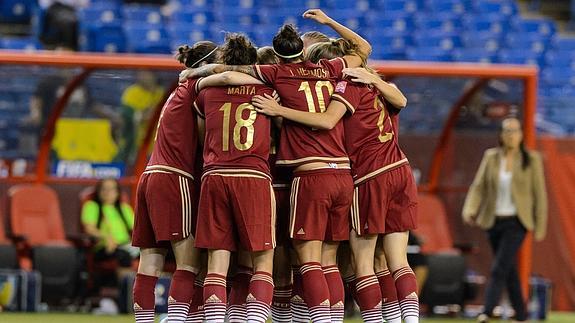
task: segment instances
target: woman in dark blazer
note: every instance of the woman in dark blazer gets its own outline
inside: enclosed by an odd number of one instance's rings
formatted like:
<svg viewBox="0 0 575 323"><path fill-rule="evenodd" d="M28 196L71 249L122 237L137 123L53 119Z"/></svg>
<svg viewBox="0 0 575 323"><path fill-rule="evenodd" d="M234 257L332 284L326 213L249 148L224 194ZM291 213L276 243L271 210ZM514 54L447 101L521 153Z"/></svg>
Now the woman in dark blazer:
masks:
<svg viewBox="0 0 575 323"><path fill-rule="evenodd" d="M486 151L466 198L462 213L464 222L470 225L475 225L487 231L494 256L490 279L486 288L484 312L478 316L477 322L487 322L500 298L504 287L507 287L509 297L516 314L516 321L526 321L527 315L517 268L517 253L523 241L527 231L533 231L535 239L539 241L545 237L547 221L547 200L542 160L539 153L527 150L524 146L520 120L513 118L503 120L500 136L500 146Z"/></svg>

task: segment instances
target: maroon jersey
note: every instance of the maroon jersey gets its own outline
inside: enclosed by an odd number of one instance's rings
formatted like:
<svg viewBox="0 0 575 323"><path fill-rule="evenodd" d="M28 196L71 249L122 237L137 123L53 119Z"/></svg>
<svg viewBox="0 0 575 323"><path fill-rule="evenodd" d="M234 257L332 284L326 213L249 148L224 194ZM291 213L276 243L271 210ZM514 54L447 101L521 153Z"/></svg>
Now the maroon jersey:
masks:
<svg viewBox="0 0 575 323"><path fill-rule="evenodd" d="M273 89L263 85L242 85L244 86L213 87L202 90L198 96L194 104L200 117L205 118L205 135L203 155L204 163L204 173L211 170L225 168L238 170L243 169L256 170L270 177L268 161L271 142L270 135L270 120L267 116L257 113L250 102L254 95L273 94Z"/></svg>
<svg viewBox="0 0 575 323"><path fill-rule="evenodd" d="M186 82L180 84L169 97L163 107L158 123L156 137L156 141L146 171L164 171L175 172L188 177L192 178L195 171L195 167L198 136L196 114L193 107L193 103L197 94L197 80L191 79Z"/></svg>
<svg viewBox="0 0 575 323"><path fill-rule="evenodd" d="M320 113L325 111L328 105L336 82L342 75L342 70L346 67L344 58L337 58L330 60L321 60L318 65L308 61L299 63L275 65L256 65L255 68L260 79L265 83L273 86L280 96L283 105L300 111ZM350 162L345 150L344 141L343 124L339 122L333 130L327 131L314 129L298 123L284 119L280 139L276 166L298 166L310 162L318 162L335 163Z"/></svg>
<svg viewBox="0 0 575 323"><path fill-rule="evenodd" d="M389 105L385 105L383 100L380 96L378 90L368 85L350 82L344 80L337 83L332 99L343 103L353 116L344 119L346 148L352 163L352 171L355 185L359 184L379 174L408 162L406 157L400 148L397 136L398 114Z"/></svg>

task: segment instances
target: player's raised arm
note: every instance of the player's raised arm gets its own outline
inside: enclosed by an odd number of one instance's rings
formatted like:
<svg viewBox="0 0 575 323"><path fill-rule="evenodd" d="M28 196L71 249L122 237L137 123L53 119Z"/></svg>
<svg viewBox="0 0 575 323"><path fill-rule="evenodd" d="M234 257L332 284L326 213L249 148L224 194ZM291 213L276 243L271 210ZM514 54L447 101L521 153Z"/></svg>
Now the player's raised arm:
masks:
<svg viewBox="0 0 575 323"><path fill-rule="evenodd" d="M281 106L272 96L266 94L263 96L254 96L252 99L252 103L258 113L262 113L272 117L282 117L307 126L323 130L328 130L333 129L338 122L345 114L347 110L344 105L336 101L332 101L325 112L321 113L305 112Z"/></svg>
<svg viewBox="0 0 575 323"><path fill-rule="evenodd" d="M363 61L370 55L372 48L369 42L353 31L345 26L336 21L327 15L320 9L311 9L304 12L303 17L306 18L311 19L321 24L327 25L339 34L343 38L351 41L357 44L359 53L361 57L353 58L354 55L344 56L349 66L353 67L360 66Z"/></svg>
<svg viewBox="0 0 575 323"><path fill-rule="evenodd" d="M370 84L376 87L386 100L390 103L396 108L400 109L404 108L407 104L407 99L399 89L395 85L388 83L381 79L378 75L374 74L363 68L347 68L343 70L344 74L350 76L352 81L355 82L367 84Z"/></svg>
<svg viewBox="0 0 575 323"><path fill-rule="evenodd" d="M251 65L243 65L233 66L221 64L208 64L198 68L189 68L184 70L180 73L179 78L180 82L185 82L187 79L192 78L207 77L216 74L222 73L228 71L233 71L242 73L250 75L254 78L259 78L253 66ZM220 84L223 85L239 85L243 84L237 79L233 79L239 82L239 84ZM260 84L258 83L248 83L251 84Z"/></svg>
<svg viewBox="0 0 575 323"><path fill-rule="evenodd" d="M199 91L200 90L206 87L219 86L234 85L257 84L264 84L261 81L247 74L231 71L227 71L222 73L209 76L200 80L197 86Z"/></svg>

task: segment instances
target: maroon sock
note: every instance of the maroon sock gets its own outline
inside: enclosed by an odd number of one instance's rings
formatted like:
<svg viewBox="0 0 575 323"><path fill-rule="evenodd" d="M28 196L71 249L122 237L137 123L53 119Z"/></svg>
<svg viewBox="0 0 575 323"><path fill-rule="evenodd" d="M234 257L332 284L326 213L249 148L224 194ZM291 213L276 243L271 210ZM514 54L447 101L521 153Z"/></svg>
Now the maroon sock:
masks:
<svg viewBox="0 0 575 323"><path fill-rule="evenodd" d="M230 323L241 322L247 322L246 298L248 297L250 283L252 276L252 268L242 266L238 266L238 270L232 280L231 284L232 284L228 302L228 318Z"/></svg>
<svg viewBox="0 0 575 323"><path fill-rule="evenodd" d="M191 300L193 293L196 274L186 270L176 270L173 275L170 286L168 302L168 322L181 323L185 322L188 313Z"/></svg>
<svg viewBox="0 0 575 323"><path fill-rule="evenodd" d="M358 304L360 308L362 318L364 322L377 323L383 322L381 304L382 299L381 292L378 280L375 274L356 278L357 298Z"/></svg>
<svg viewBox="0 0 575 323"><path fill-rule="evenodd" d="M382 308L383 318L387 321L393 323L397 322L401 323L401 312L398 301L396 288L394 279L389 270L385 269L385 270L376 273L380 286L382 297Z"/></svg>
<svg viewBox="0 0 575 323"><path fill-rule="evenodd" d="M273 297L273 289L274 291L273 279L271 273L260 271L254 273L249 286L249 294L247 298L247 312L248 322L258 322L265 323L270 313L270 308Z"/></svg>
<svg viewBox="0 0 575 323"><path fill-rule="evenodd" d="M399 302L403 319L406 320L410 317L419 317L419 302L417 294L417 284L415 275L410 267L406 266L396 270L393 274Z"/></svg>
<svg viewBox="0 0 575 323"><path fill-rule="evenodd" d="M194 293L191 301L187 319L185 323L200 323L204 322L204 315L203 306L204 302L203 297L203 290L204 278L197 277L194 284Z"/></svg>
<svg viewBox="0 0 575 323"><path fill-rule="evenodd" d="M226 282L226 277L222 275L208 273L206 276L204 283L203 297L204 301L204 313L206 321L211 322L224 322L225 318L227 297Z"/></svg>
<svg viewBox="0 0 575 323"><path fill-rule="evenodd" d="M330 265L322 268L329 289L330 297L330 304L331 322L343 322L344 315L344 311L345 293L343 282L337 265Z"/></svg>
<svg viewBox="0 0 575 323"><path fill-rule="evenodd" d="M271 308L272 322L283 323L292 323L292 318L290 306L290 301L292 294L293 285L288 285L286 286L277 286L274 288L272 304Z"/></svg>
<svg viewBox="0 0 575 323"><path fill-rule="evenodd" d="M344 277L343 276L344 285L347 290L351 295L353 299L357 302L356 283L356 278L354 274L352 274L352 275Z"/></svg>
<svg viewBox="0 0 575 323"><path fill-rule="evenodd" d="M329 289L320 263L314 262L302 263L301 270L303 281L304 299L308 306L311 320L316 323L327 323L331 322L330 305L329 301L330 297Z"/></svg>
<svg viewBox="0 0 575 323"><path fill-rule="evenodd" d="M155 301L155 287L158 277L146 275L138 273L135 278L133 289L133 299L134 303L133 305L135 316L135 321L138 323L154 323Z"/></svg>
<svg viewBox="0 0 575 323"><path fill-rule="evenodd" d="M294 323L307 323L310 321L308 308L306 303L304 299L303 284L303 279L300 266L292 266L293 281L293 285L292 296L290 300L290 304L292 319Z"/></svg>

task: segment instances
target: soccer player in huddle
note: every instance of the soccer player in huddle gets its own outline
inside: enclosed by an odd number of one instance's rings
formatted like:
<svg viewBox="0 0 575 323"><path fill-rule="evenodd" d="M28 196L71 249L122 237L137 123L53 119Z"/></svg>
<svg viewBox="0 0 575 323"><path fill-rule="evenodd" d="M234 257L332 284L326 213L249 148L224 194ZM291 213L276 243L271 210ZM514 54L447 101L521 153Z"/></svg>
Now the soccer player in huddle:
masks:
<svg viewBox="0 0 575 323"><path fill-rule="evenodd" d="M185 322L194 288L194 281L199 269L199 252L194 247L194 237L196 214L194 183L195 161L198 137L195 114L192 106L197 94L195 87L197 80L191 79L178 85L164 105L158 125L155 145L150 160L138 183L135 222L132 241L133 245L141 248L140 261L133 289L134 308L136 323L154 322L155 286L159 275L163 269L167 248L172 247L176 260L177 267L172 279L169 293L168 316L170 322ZM201 41L190 47L179 47L178 59L188 67L196 67L213 62L216 56L217 47L213 42Z"/></svg>
<svg viewBox="0 0 575 323"><path fill-rule="evenodd" d="M205 129L204 150L204 169L200 197L198 224L195 247L208 249L208 266L204 286L204 311L207 322L224 322L227 302L226 281L231 252L241 249L251 252L254 272L249 285L249 293L247 297L247 322L265 322L269 315L273 292L273 249L275 245L275 201L268 162L270 146L270 119L256 112L250 102L254 95L273 94L273 89L255 80L241 85L207 88L201 91L194 104L200 119L200 128ZM221 50L222 62L231 65L248 65L257 63L257 51L245 36L232 34L226 37L226 42Z"/></svg>
<svg viewBox="0 0 575 323"><path fill-rule="evenodd" d="M254 104L259 112L288 119L321 129L333 129L347 112L350 116L344 119L347 151L351 160L355 187L352 210L352 228L350 239L357 278L355 282L357 299L365 322L382 322L382 303L383 298L383 317L387 322L400 323L403 317L406 323L418 322L419 311L415 277L407 263L406 254L408 231L416 226L416 201L417 191L407 159L400 148L397 139L397 112L406 105L406 99L396 87L385 82L377 75L364 69L345 69L348 77L338 82L330 104L324 114L307 113L283 107L268 98L254 97ZM313 61L345 55L344 51L331 43L322 43L309 46L308 57ZM378 252L377 275L374 271L374 253L379 235L383 235L385 253Z"/></svg>

